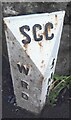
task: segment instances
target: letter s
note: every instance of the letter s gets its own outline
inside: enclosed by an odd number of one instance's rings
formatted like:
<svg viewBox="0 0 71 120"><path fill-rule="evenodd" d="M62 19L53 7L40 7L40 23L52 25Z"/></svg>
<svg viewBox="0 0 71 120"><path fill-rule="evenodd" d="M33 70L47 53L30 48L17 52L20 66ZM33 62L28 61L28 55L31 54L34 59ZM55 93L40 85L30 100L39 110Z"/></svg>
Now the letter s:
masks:
<svg viewBox="0 0 71 120"><path fill-rule="evenodd" d="M30 37L24 30L25 29L29 31L30 29L31 28L27 25L25 25L19 28L21 33L27 38L24 40L22 40L23 45L24 44L27 44L31 42L31 38Z"/></svg>

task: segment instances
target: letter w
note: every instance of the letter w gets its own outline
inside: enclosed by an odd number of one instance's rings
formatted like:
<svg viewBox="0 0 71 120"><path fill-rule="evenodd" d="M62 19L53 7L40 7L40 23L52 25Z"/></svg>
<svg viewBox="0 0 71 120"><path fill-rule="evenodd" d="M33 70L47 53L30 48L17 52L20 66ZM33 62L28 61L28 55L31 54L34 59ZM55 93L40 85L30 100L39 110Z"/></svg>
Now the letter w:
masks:
<svg viewBox="0 0 71 120"><path fill-rule="evenodd" d="M17 65L20 73L22 73L22 70L24 74L27 75L28 75L29 69L26 65L20 64L22 63L18 62Z"/></svg>

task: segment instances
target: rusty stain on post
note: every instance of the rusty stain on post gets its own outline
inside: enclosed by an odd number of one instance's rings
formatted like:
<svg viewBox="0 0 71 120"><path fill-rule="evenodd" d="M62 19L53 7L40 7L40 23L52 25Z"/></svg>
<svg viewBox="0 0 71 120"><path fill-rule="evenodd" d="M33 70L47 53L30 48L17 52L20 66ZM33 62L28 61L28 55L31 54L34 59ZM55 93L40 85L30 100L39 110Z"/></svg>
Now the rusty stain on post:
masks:
<svg viewBox="0 0 71 120"><path fill-rule="evenodd" d="M38 44L40 47L44 47L42 45L42 42L38 42Z"/></svg>
<svg viewBox="0 0 71 120"><path fill-rule="evenodd" d="M44 35L45 38L46 33L45 32L41 33Z"/></svg>
<svg viewBox="0 0 71 120"><path fill-rule="evenodd" d="M51 32L51 29L49 24L47 30L48 30L48 34L52 33Z"/></svg>
<svg viewBox="0 0 71 120"><path fill-rule="evenodd" d="M58 22L58 18L56 14L55 16L55 26L57 26Z"/></svg>
<svg viewBox="0 0 71 120"><path fill-rule="evenodd" d="M57 20L57 15L55 15L55 19Z"/></svg>
<svg viewBox="0 0 71 120"><path fill-rule="evenodd" d="M42 76L39 81L41 85L42 85L44 78L43 76Z"/></svg>
<svg viewBox="0 0 71 120"><path fill-rule="evenodd" d="M40 34L38 34L38 37L40 37Z"/></svg>
<svg viewBox="0 0 71 120"><path fill-rule="evenodd" d="M24 44L23 46L27 49L28 48L28 44Z"/></svg>

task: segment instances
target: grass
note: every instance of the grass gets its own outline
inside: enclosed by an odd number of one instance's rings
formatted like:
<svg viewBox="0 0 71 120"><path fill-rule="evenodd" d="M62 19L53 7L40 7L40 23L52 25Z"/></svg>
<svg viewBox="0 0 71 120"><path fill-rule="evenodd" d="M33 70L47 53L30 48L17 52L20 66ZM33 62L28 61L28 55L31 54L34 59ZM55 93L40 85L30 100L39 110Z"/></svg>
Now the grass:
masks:
<svg viewBox="0 0 71 120"><path fill-rule="evenodd" d="M71 75L69 76L62 76L55 74L53 78L54 81L53 82L51 86L50 87L48 99L48 104L52 105L52 106L56 105L56 103L58 99L59 94L64 95L62 94L66 92L66 89L68 89L68 91L71 86Z"/></svg>

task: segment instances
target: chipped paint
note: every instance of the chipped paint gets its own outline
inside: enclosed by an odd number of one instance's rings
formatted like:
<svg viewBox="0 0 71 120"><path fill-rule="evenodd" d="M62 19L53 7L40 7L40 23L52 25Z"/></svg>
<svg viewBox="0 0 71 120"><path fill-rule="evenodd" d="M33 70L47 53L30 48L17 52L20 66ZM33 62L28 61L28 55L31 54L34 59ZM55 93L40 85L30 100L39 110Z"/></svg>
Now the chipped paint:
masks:
<svg viewBox="0 0 71 120"><path fill-rule="evenodd" d="M49 24L47 30L48 28L48 34L52 33L51 32L51 28Z"/></svg>
<svg viewBox="0 0 71 120"><path fill-rule="evenodd" d="M44 61L43 59L41 63L42 63L43 65Z"/></svg>
<svg viewBox="0 0 71 120"><path fill-rule="evenodd" d="M56 27L58 23L58 18L56 14L55 16L55 27Z"/></svg>

